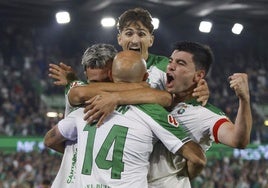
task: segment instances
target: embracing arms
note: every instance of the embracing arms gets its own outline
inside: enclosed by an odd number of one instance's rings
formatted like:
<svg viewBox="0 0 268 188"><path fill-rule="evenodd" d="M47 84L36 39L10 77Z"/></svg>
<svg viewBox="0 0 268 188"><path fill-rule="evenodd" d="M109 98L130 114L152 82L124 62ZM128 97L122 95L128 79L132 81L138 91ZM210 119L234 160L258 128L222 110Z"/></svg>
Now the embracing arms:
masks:
<svg viewBox="0 0 268 188"><path fill-rule="evenodd" d="M204 168L206 164L206 157L204 152L200 146L200 145L196 143L193 141L189 141L182 146L177 153L177 154L182 155L186 160L187 158L187 167L188 175L190 179L193 179L200 174L200 173Z"/></svg>

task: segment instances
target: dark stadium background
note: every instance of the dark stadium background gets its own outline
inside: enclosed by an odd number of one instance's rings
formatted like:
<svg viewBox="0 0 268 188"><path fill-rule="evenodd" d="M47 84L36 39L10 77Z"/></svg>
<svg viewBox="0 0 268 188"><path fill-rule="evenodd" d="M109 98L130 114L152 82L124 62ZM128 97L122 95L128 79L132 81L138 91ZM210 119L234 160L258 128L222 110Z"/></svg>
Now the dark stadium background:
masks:
<svg viewBox="0 0 268 188"><path fill-rule="evenodd" d="M160 18L160 26L155 32L155 43L149 52L169 56L172 43L181 40L192 40L210 45L215 53L215 62L207 80L210 88L210 102L221 108L234 120L236 112L237 100L233 92L229 89L227 80L228 76L235 72L248 72L253 116L253 127L251 137L251 143L246 150L236 150L220 145L214 145L208 153L208 166L201 175L195 179L193 187L214 187L219 187L225 183L231 187L238 184L249 183L251 187L262 187L259 182L267 182L268 176L268 128L264 123L268 116L268 0L202 0L74 0L0 0L0 105L0 187L37 187L43 179L53 180L60 164L61 155L44 148L42 141L44 134L62 117L49 118L45 115L49 111L64 112L64 88L53 85L52 80L47 75L48 63L62 61L73 66L82 77L80 66L81 56L86 47L95 43L110 43L114 45L120 50L116 40L117 31L115 27L109 28L102 28L99 20L105 16L112 16L116 18L124 11L130 8L141 7L149 10L153 17ZM71 23L64 25L58 25L55 20L55 13L60 10L68 10L71 15ZM198 29L199 22L204 19L212 21L214 25L210 33L201 33ZM231 26L237 22L244 24L244 29L240 35L234 35L231 31Z"/></svg>

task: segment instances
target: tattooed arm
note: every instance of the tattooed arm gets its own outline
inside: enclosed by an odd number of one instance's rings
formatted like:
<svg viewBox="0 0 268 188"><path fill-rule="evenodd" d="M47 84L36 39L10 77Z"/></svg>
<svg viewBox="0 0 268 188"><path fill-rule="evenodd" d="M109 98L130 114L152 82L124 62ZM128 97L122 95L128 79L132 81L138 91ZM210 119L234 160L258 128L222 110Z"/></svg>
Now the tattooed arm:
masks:
<svg viewBox="0 0 268 188"><path fill-rule="evenodd" d="M59 131L57 124L56 126L55 126L47 132L44 138L44 142L45 146L54 150L61 153L64 153L65 143L66 138L61 135Z"/></svg>

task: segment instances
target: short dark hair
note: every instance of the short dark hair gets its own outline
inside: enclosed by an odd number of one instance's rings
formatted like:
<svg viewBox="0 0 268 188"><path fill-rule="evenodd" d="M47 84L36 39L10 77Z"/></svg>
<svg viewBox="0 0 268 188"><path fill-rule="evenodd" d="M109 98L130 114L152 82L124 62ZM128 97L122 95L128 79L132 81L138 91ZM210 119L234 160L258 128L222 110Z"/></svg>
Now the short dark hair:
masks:
<svg viewBox="0 0 268 188"><path fill-rule="evenodd" d="M125 27L127 27L133 23L137 23L139 21L146 27L151 34L153 33L154 29L154 27L152 23L152 17L150 13L146 10L142 8L133 8L135 9L130 9L126 11L122 14L121 15L118 20L117 27L118 31L121 32L122 32Z"/></svg>
<svg viewBox="0 0 268 188"><path fill-rule="evenodd" d="M81 62L85 70L88 66L89 67L93 69L102 69L106 67L107 67L108 63L112 64L113 59L117 53L117 52L116 48L112 45L108 44L104 44L100 43L101 44L95 44L87 48L82 57L82 62Z"/></svg>
<svg viewBox="0 0 268 188"><path fill-rule="evenodd" d="M205 70L205 74L207 74L210 68L210 67L214 60L214 56L212 51L210 47L207 45L201 44L197 42L181 41L176 43L175 43L173 47L173 50L184 51L192 54L193 56L193 60L195 64L197 70L203 69Z"/></svg>

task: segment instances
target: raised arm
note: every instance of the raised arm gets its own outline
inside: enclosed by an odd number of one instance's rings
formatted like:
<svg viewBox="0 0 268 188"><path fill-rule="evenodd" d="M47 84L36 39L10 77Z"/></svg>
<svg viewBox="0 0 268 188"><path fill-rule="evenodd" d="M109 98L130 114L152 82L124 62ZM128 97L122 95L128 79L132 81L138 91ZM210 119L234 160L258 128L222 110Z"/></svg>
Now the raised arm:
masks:
<svg viewBox="0 0 268 188"><path fill-rule="evenodd" d="M248 82L248 78L247 74L241 73L236 73L229 77L230 81L230 86L235 92L239 100L239 106L235 122L234 124L227 122L220 126L218 132L218 141L223 144L225 144L232 147L241 148L245 148L250 141L250 135L252 127L252 117L250 103L250 96Z"/></svg>
<svg viewBox="0 0 268 188"><path fill-rule="evenodd" d="M69 66L61 62L60 61L59 65L55 64L49 64L49 74L48 74L51 78L55 79L54 84L56 85L60 85L65 86L69 83L73 81L78 79L74 71L71 66Z"/></svg>

